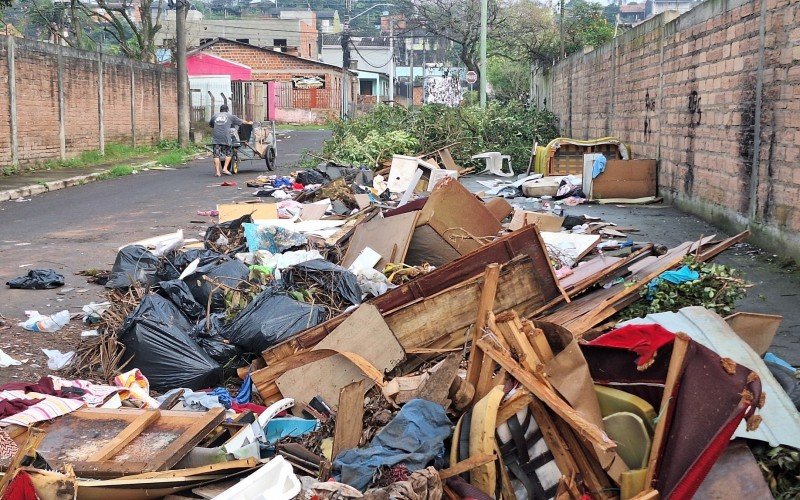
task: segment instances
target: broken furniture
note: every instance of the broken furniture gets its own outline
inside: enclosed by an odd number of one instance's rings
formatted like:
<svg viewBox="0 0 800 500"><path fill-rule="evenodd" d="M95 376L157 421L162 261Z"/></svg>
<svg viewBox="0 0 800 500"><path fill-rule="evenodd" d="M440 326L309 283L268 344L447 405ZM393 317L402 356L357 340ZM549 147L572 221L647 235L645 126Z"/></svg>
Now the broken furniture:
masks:
<svg viewBox="0 0 800 500"><path fill-rule="evenodd" d="M619 139L611 137L606 137L593 140L581 140L566 138L556 138L545 146L536 147L535 164L535 172L545 176L566 175L574 175L581 177L583 173L584 155L592 153L602 153L608 160L617 159L631 159L631 149Z"/></svg>
<svg viewBox="0 0 800 500"><path fill-rule="evenodd" d="M470 158L474 160L481 159L485 160L486 168L480 174L489 173L504 177L512 177L514 173L511 163L511 159L510 155L504 155L499 152L486 152L474 155ZM503 171L503 162L506 161L508 166L508 171Z"/></svg>

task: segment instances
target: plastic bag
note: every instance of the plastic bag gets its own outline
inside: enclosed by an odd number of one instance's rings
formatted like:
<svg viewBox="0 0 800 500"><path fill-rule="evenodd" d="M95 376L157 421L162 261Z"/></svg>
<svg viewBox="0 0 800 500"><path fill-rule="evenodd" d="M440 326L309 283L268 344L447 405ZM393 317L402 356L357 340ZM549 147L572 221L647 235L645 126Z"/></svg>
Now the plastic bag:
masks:
<svg viewBox="0 0 800 500"><path fill-rule="evenodd" d="M196 272L188 276L184 280L196 301L205 309L208 305L209 297L211 301L210 311L215 312L225 311L225 290L216 286L220 284L234 289L249 277L249 268L240 261L233 259L221 263L207 269L199 267ZM205 280L204 276L212 279L213 283Z"/></svg>
<svg viewBox="0 0 800 500"><path fill-rule="evenodd" d="M217 224L208 228L204 236L204 244L207 249L218 251L221 253L233 254L242 252L246 250L246 243L243 237L242 226L245 223L251 223L254 221L249 213L237 219Z"/></svg>
<svg viewBox="0 0 800 500"><path fill-rule="evenodd" d="M185 387L195 390L214 386L221 381L222 373L220 365L209 356L190 335L193 326L175 305L167 299L155 294L146 295L135 311L126 319L119 337L125 348L125 361L131 366L138 368L150 382L152 389L159 391L165 391L177 387Z"/></svg>
<svg viewBox="0 0 800 500"><path fill-rule="evenodd" d="M159 259L144 247L139 245L129 245L119 251L106 284L106 288L115 289L126 289L137 284L150 286L156 284L159 280L158 275L160 267Z"/></svg>
<svg viewBox="0 0 800 500"><path fill-rule="evenodd" d="M221 313L211 314L210 321L208 317L200 320L194 328L193 335L197 343L216 361L221 365L229 364L234 359L241 358L244 353L240 348L227 341L219 332L224 328L225 322L225 314ZM246 364L246 360L242 360L241 364Z"/></svg>
<svg viewBox="0 0 800 500"><path fill-rule="evenodd" d="M41 349L43 353L48 357L47 365L50 370L57 371L63 369L72 362L75 356L75 351L62 352L59 350Z"/></svg>
<svg viewBox="0 0 800 500"><path fill-rule="evenodd" d="M277 344L306 329L316 325L324 320L324 309L318 306L296 301L289 297L285 293L274 288L269 288L260 294L233 319L221 332L222 336L232 343L249 352L258 354L270 347Z"/></svg>
<svg viewBox="0 0 800 500"><path fill-rule="evenodd" d="M352 305L359 305L362 300L362 293L355 275L344 268L322 259L315 259L292 266L283 271L282 278L289 288L299 287L306 289L312 286L325 290L329 294L335 294L342 300Z"/></svg>
<svg viewBox="0 0 800 500"><path fill-rule="evenodd" d="M184 252L174 252L165 256L165 262L163 266L163 270L159 275L162 281L168 281L178 279L180 275L193 261L198 260L198 268L209 268L217 264L230 259L226 254L222 254L210 249L190 249Z"/></svg>
<svg viewBox="0 0 800 500"><path fill-rule="evenodd" d="M304 235L279 226L269 226L246 223L243 224L245 237L247 242L247 247L250 252L255 252L259 250L266 250L274 254L283 252L292 248L307 244L307 237Z"/></svg>
<svg viewBox="0 0 800 500"><path fill-rule="evenodd" d="M183 281L177 280L165 281L160 282L159 285L164 295L168 298L190 319L197 319L205 315L205 310L201 304L197 302L187 284Z"/></svg>
<svg viewBox="0 0 800 500"><path fill-rule="evenodd" d="M295 177L296 182L304 185L319 184L323 184L330 181L330 177L327 176L316 170L310 169L299 171Z"/></svg>
<svg viewBox="0 0 800 500"><path fill-rule="evenodd" d="M65 285L64 277L52 269L35 269L29 271L26 276L16 278L11 280L6 283L11 289L29 289L36 290L56 288Z"/></svg>
<svg viewBox="0 0 800 500"><path fill-rule="evenodd" d="M49 316L42 315L37 311L24 311L28 318L23 322L17 324L26 330L37 332L55 332L59 330L70 321L70 315L68 310L64 310Z"/></svg>

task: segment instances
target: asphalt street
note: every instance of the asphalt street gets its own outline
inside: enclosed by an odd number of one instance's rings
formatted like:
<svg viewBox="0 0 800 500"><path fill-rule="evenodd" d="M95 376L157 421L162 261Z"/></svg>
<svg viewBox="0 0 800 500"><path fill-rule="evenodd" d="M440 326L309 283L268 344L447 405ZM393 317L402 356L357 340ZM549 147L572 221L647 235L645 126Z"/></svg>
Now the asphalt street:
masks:
<svg viewBox="0 0 800 500"><path fill-rule="evenodd" d="M135 241L183 229L186 238L200 238L211 218L196 215L197 211L215 209L217 203L249 198L255 190L244 185L247 180L265 172L264 161L242 163L238 176L215 178L210 158L206 156L174 170L141 172L134 175L96 182L33 196L28 202L0 202L0 284L0 313L11 326L24 319L24 310L34 310L49 314L65 309L78 313L84 304L102 299L103 287L88 285L85 278L74 273L88 269L110 270L119 247ZM318 151L330 132L304 130L279 133L277 171L285 173L298 161L305 150ZM9 289L4 285L8 280L40 267L55 269L66 277L66 285L60 289L39 291ZM221 180L236 180L239 187L220 187ZM0 348L8 347L9 339L0 334Z"/></svg>

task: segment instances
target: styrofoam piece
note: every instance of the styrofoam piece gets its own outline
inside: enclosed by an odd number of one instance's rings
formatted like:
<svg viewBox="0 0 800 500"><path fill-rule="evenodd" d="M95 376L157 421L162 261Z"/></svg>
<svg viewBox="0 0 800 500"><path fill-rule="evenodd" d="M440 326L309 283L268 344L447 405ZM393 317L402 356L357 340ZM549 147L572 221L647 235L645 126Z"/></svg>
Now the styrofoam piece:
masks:
<svg viewBox="0 0 800 500"><path fill-rule="evenodd" d="M255 472L221 494L216 496L216 500L239 500L243 499L254 500L292 500L301 490L301 483L293 471L291 464L279 455L274 458Z"/></svg>

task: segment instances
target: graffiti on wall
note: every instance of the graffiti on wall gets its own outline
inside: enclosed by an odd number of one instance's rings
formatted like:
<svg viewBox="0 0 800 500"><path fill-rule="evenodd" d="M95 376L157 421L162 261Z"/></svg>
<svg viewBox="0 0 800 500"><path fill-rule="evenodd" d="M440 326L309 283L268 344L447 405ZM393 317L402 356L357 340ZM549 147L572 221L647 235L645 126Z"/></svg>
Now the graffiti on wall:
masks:
<svg viewBox="0 0 800 500"><path fill-rule="evenodd" d="M648 90L645 95L645 108L644 131L644 140L648 141L653 132L652 119L655 114L656 105L656 101L655 97L651 97Z"/></svg>
<svg viewBox="0 0 800 500"><path fill-rule="evenodd" d="M690 119L689 128L695 128L701 124L702 117L701 98L696 90L693 90L689 96L688 108L690 115Z"/></svg>

